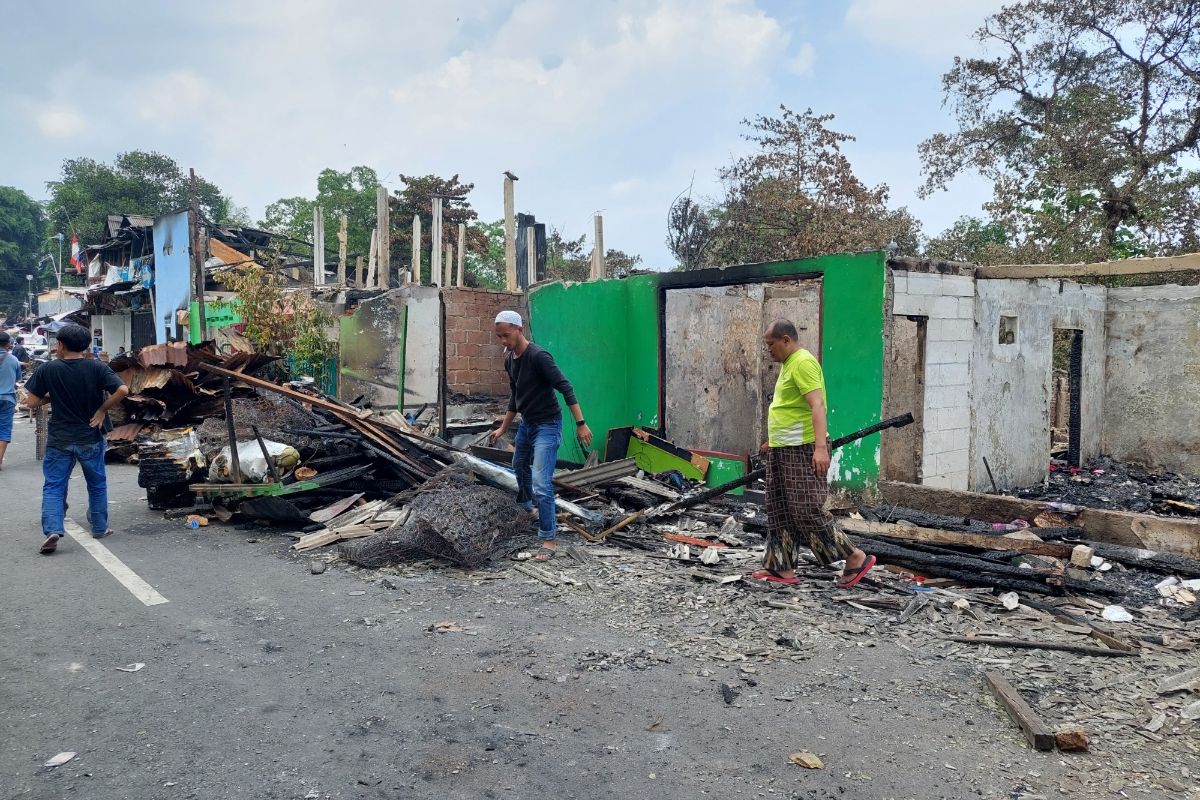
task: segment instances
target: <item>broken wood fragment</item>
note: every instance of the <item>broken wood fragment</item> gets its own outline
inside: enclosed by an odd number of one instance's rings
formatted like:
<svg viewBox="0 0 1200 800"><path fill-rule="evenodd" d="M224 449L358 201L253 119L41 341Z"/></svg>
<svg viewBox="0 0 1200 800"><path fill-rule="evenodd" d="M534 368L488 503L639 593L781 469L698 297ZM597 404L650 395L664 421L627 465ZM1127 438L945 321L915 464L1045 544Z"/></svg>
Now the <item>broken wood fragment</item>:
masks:
<svg viewBox="0 0 1200 800"><path fill-rule="evenodd" d="M998 551L1018 551L1024 553L1064 558L1071 557L1072 547L1064 544L1020 539L1011 539L996 535L958 532L916 526L847 519L839 521L839 525L846 533L883 537L895 539L959 546Z"/></svg>
<svg viewBox="0 0 1200 800"><path fill-rule="evenodd" d="M1056 738L1022 696L1001 676L992 672L984 672L984 679L992 694L1022 730L1033 749L1041 751L1053 750L1056 745Z"/></svg>
<svg viewBox="0 0 1200 800"><path fill-rule="evenodd" d="M519 572L535 579L551 587L556 587L560 585L560 581L555 577L547 572L532 566L524 564L515 564L513 568Z"/></svg>
<svg viewBox="0 0 1200 800"><path fill-rule="evenodd" d="M947 639L956 642L970 644L1029 649L1035 649L1054 650L1092 656L1128 657L1139 655L1134 652L1081 645L1063 643L1047 642L1001 637L981 637L955 636Z"/></svg>

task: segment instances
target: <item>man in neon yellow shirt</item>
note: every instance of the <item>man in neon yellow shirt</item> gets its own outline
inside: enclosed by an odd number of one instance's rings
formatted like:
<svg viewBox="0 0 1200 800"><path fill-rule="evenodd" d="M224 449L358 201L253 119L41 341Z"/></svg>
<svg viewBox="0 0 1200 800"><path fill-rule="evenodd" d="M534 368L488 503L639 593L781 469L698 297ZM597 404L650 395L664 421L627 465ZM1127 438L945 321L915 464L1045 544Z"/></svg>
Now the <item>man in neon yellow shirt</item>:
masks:
<svg viewBox="0 0 1200 800"><path fill-rule="evenodd" d="M835 526L832 515L823 507L828 494L827 474L830 464L827 429L826 393L821 365L813 355L799 345L796 326L788 320L777 320L767 327L762 340L773 360L781 365L768 415L768 440L760 450L766 455L767 477L766 505L769 525L763 568L752 575L757 579L788 584L799 582L794 573L798 538L802 536L823 566L842 560L846 563L838 584L840 588L852 588L870 571L877 559L854 547Z"/></svg>

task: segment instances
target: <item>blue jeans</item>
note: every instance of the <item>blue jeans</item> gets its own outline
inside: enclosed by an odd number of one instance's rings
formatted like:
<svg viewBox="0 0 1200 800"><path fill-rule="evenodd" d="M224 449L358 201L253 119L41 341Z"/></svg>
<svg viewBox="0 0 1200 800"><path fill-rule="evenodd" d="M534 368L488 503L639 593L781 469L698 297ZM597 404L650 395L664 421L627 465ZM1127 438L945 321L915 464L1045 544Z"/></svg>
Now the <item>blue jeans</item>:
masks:
<svg viewBox="0 0 1200 800"><path fill-rule="evenodd" d="M12 436L13 421L16 405L14 395L0 395L0 441L5 442L11 442Z"/></svg>
<svg viewBox="0 0 1200 800"><path fill-rule="evenodd" d="M562 440L562 423L560 418L542 423L528 423L522 420L516 433L513 466L517 478L518 488L517 502L530 512L536 502L539 518L539 537L545 540L555 540L557 528L554 487L552 481L559 446Z"/></svg>
<svg viewBox="0 0 1200 800"><path fill-rule="evenodd" d="M93 536L103 536L108 529L108 509L105 461L106 443L102 440L92 445L71 445L65 449L47 446L43 464L44 483L43 490L41 523L44 536L54 534L63 535L66 498L69 480L76 463L80 465L87 483L89 505L88 518Z"/></svg>

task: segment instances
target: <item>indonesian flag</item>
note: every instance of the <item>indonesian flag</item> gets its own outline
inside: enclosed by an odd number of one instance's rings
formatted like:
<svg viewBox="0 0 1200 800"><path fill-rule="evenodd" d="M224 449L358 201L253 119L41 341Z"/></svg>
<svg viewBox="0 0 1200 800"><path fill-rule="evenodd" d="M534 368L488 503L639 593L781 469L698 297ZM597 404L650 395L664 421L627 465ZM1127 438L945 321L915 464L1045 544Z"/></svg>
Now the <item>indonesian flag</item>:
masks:
<svg viewBox="0 0 1200 800"><path fill-rule="evenodd" d="M75 267L76 274L82 274L84 265L80 257L80 250L77 235L73 233L71 241L71 249L70 264Z"/></svg>

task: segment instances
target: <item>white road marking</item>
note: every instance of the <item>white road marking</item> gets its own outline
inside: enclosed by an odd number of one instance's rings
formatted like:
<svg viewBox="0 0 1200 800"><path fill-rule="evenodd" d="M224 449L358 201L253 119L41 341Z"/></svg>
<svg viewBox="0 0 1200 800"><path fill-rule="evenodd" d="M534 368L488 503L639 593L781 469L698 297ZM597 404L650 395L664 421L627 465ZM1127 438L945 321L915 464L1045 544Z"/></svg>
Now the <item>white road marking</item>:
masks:
<svg viewBox="0 0 1200 800"><path fill-rule="evenodd" d="M63 521L66 533L77 542L88 552L114 577L140 601L148 607L170 602L116 557L100 541L94 538L72 520L68 518Z"/></svg>

